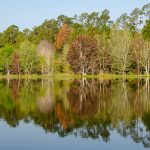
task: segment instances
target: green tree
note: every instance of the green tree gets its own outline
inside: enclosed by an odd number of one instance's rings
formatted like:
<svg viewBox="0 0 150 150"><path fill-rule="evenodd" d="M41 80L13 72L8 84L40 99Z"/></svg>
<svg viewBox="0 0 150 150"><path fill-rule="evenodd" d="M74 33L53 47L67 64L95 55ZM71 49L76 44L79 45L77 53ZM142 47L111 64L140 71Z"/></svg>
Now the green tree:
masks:
<svg viewBox="0 0 150 150"><path fill-rule="evenodd" d="M31 32L28 28L26 28L23 30L23 34L27 37L30 36Z"/></svg>
<svg viewBox="0 0 150 150"><path fill-rule="evenodd" d="M142 9L143 13L148 19L149 21L150 19L150 3L149 3L145 5L144 5Z"/></svg>
<svg viewBox="0 0 150 150"><path fill-rule="evenodd" d="M0 33L0 48L4 45L3 38L3 33Z"/></svg>
<svg viewBox="0 0 150 150"><path fill-rule="evenodd" d="M118 31L114 29L113 28L111 35L111 54L112 64L112 68L115 72L125 74L129 71L129 68L131 64L131 54L130 47L131 39L130 32L128 31Z"/></svg>
<svg viewBox="0 0 150 150"><path fill-rule="evenodd" d="M65 23L69 25L70 25L74 22L72 22L73 18L68 17L64 15L59 15L61 16L58 16L57 20L58 28L61 28L64 23L65 25Z"/></svg>
<svg viewBox="0 0 150 150"><path fill-rule="evenodd" d="M103 72L108 73L110 72L111 68L111 62L110 53L110 49L109 40L107 36L107 33L103 32L105 33L101 34L95 35L95 39L96 39L98 43L99 55L98 54L99 60L100 72L103 73Z"/></svg>
<svg viewBox="0 0 150 150"><path fill-rule="evenodd" d="M98 24L99 22L98 23L99 12L92 12L92 13L88 15L87 22L87 26L91 26L92 25L93 27L97 27L100 25Z"/></svg>
<svg viewBox="0 0 150 150"><path fill-rule="evenodd" d="M67 73L70 74L68 73L72 74L72 72L70 68L70 66L67 60L67 57L70 46L67 44L65 44L61 53L58 54L58 53L55 55L54 60L54 71L56 74L59 73Z"/></svg>
<svg viewBox="0 0 150 150"><path fill-rule="evenodd" d="M87 27L89 25L87 19L88 21L88 15L90 14L86 13L82 13L79 17L78 21L80 25L81 24L83 27Z"/></svg>
<svg viewBox="0 0 150 150"><path fill-rule="evenodd" d="M150 71L150 42L146 41L144 41L142 48L140 50L140 62L142 66L142 68L143 66L146 74L147 75L149 75Z"/></svg>
<svg viewBox="0 0 150 150"><path fill-rule="evenodd" d="M43 24L37 27L34 27L33 31L30 35L30 37L29 35L31 41L36 44L40 42L42 40L46 40L52 43L56 42L55 41L55 37L58 32L58 24L56 20L54 19L50 20L45 20Z"/></svg>
<svg viewBox="0 0 150 150"><path fill-rule="evenodd" d="M6 46L0 49L0 64L4 72L6 72L9 77L11 66L11 61L14 50L12 46L8 45L6 45Z"/></svg>
<svg viewBox="0 0 150 150"><path fill-rule="evenodd" d="M100 29L101 33L107 35L109 38L110 32L110 27L112 23L111 19L110 21L110 17L109 12L110 14L109 10L106 9L102 11L100 17L99 16L99 21Z"/></svg>
<svg viewBox="0 0 150 150"><path fill-rule="evenodd" d="M143 28L142 30L142 34L144 38L145 39L150 41L150 20L148 20L147 19L146 24Z"/></svg>
<svg viewBox="0 0 150 150"><path fill-rule="evenodd" d="M31 74L36 72L38 68L39 64L38 66L39 63L38 62L37 55L36 46L30 42L29 41L26 41L22 42L19 48L19 60L21 67L22 72L26 74Z"/></svg>
<svg viewBox="0 0 150 150"><path fill-rule="evenodd" d="M118 29L127 29L125 30L129 29L129 18L130 18L127 13L125 13L121 15L116 21L116 25Z"/></svg>
<svg viewBox="0 0 150 150"><path fill-rule="evenodd" d="M142 13L141 9L137 8L135 8L130 15L129 24L130 31L134 34L134 33L138 32L139 27L142 23L142 19L141 16L142 18Z"/></svg>
<svg viewBox="0 0 150 150"><path fill-rule="evenodd" d="M19 28L17 26L13 25L12 25L6 29L3 33L3 39L5 44L11 44L9 45L13 44L16 44L17 40L16 40L19 33Z"/></svg>

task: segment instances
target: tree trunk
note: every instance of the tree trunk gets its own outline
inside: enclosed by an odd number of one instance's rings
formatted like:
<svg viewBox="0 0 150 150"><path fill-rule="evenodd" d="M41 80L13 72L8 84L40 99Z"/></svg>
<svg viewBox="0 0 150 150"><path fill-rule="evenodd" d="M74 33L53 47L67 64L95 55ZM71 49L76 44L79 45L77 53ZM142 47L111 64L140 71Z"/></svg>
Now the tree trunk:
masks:
<svg viewBox="0 0 150 150"><path fill-rule="evenodd" d="M150 64L148 61L148 69L147 67L148 74L149 76Z"/></svg>
<svg viewBox="0 0 150 150"><path fill-rule="evenodd" d="M147 64L145 68L146 73L147 77L149 74L149 69Z"/></svg>
<svg viewBox="0 0 150 150"><path fill-rule="evenodd" d="M83 65L82 70L82 74L84 77L85 73L85 70Z"/></svg>
<svg viewBox="0 0 150 150"><path fill-rule="evenodd" d="M10 72L8 68L7 69L7 76L11 75L10 74Z"/></svg>
<svg viewBox="0 0 150 150"><path fill-rule="evenodd" d="M138 76L140 73L140 68L139 63L138 61L137 66Z"/></svg>
<svg viewBox="0 0 150 150"><path fill-rule="evenodd" d="M41 67L41 73L43 76L43 64Z"/></svg>

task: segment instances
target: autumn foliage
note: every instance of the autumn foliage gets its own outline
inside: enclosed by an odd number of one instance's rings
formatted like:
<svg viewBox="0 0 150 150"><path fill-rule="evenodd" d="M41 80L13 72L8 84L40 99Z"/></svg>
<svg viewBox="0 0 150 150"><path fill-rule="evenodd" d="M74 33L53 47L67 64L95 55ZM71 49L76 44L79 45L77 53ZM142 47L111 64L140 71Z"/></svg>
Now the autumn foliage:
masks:
<svg viewBox="0 0 150 150"><path fill-rule="evenodd" d="M97 94L99 91L98 87L95 83L94 81L85 81L75 80L71 85L71 87L67 95L68 97L69 103L71 108L74 113L81 117L88 118L92 118L96 113L98 109L98 102L97 100L99 95Z"/></svg>
<svg viewBox="0 0 150 150"><path fill-rule="evenodd" d="M68 55L68 61L71 66L72 70L76 73L79 73L84 75L87 74L94 74L98 73L99 69L98 49L98 45L96 40L95 39L88 36L79 36L73 43L70 48Z"/></svg>
<svg viewBox="0 0 150 150"><path fill-rule="evenodd" d="M66 130L68 128L70 121L68 115L67 117L67 113L64 112L66 111L62 108L61 104L57 104L55 110L56 113L59 121L61 124L64 130Z"/></svg>
<svg viewBox="0 0 150 150"><path fill-rule="evenodd" d="M19 56L17 52L14 52L12 59L12 73L15 74L19 74L20 72L19 60Z"/></svg>
<svg viewBox="0 0 150 150"><path fill-rule="evenodd" d="M64 45L68 39L70 34L70 29L68 25L68 24L65 23L59 31L56 38L55 45L57 50L58 50L62 49Z"/></svg>
<svg viewBox="0 0 150 150"><path fill-rule="evenodd" d="M10 74L19 75L43 75L54 76L59 74L68 75L78 74L83 75L113 74L134 75L150 75L150 10L150 2L141 8L135 8L130 14L124 13L115 20L112 20L110 16L110 11L106 9L100 12L83 13L69 17L61 15L56 19L45 20L41 25L37 26L30 30L27 28L22 31L15 25L11 25L2 32L0 32L0 74L9 76Z"/></svg>

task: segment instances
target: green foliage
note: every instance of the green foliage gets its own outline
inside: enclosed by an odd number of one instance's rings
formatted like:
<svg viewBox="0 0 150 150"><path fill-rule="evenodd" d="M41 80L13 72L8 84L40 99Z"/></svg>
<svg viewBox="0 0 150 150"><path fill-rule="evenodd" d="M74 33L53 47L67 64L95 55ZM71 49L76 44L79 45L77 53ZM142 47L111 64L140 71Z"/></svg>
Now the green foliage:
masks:
<svg viewBox="0 0 150 150"><path fill-rule="evenodd" d="M28 41L24 41L23 44L22 42L19 48L19 59L21 67L22 72L25 74L30 74L35 73L38 66L38 62L36 49L35 45Z"/></svg>
<svg viewBox="0 0 150 150"><path fill-rule="evenodd" d="M150 20L150 3L149 3L145 5L144 5L142 9L142 11L145 17L147 17L148 20Z"/></svg>
<svg viewBox="0 0 150 150"><path fill-rule="evenodd" d="M69 49L69 45L65 44L67 45L64 45L64 47L62 53L57 55L55 59L57 59L57 64L55 64L56 66L53 67L56 68L54 67L58 68L56 70L57 73L61 72L62 73L66 73L70 74L73 72L70 70L70 66L67 60L67 57ZM56 65L58 64L58 66Z"/></svg>
<svg viewBox="0 0 150 150"><path fill-rule="evenodd" d="M53 20L45 20L45 22L43 24L39 26L34 28L33 31L29 37L33 43L37 44L38 43L42 40L46 40L51 42L54 43L56 34L57 34L58 30L58 25L56 20L52 19Z"/></svg>
<svg viewBox="0 0 150 150"><path fill-rule="evenodd" d="M17 37L19 33L19 28L17 26L13 25L9 27L4 31L3 36L3 42L6 44L13 44L11 45L16 44L17 41Z"/></svg>
<svg viewBox="0 0 150 150"><path fill-rule="evenodd" d="M9 76L11 65L12 55L14 51L13 47L9 45L6 45L6 46L0 49L0 64L1 68L5 73L6 71Z"/></svg>
<svg viewBox="0 0 150 150"><path fill-rule="evenodd" d="M115 72L123 74L126 74L129 70L129 68L131 64L131 52L130 48L131 36L129 32L127 31L119 31L113 30L111 34L111 52L112 64L112 68Z"/></svg>
<svg viewBox="0 0 150 150"><path fill-rule="evenodd" d="M73 17L68 17L64 15L60 15L57 19L45 20L41 25L34 27L31 31L27 28L22 31L20 31L18 27L14 25L9 26L4 32L0 33L0 74L7 74L11 73L16 74L34 74L51 75L54 73L72 74L73 70L68 63L67 58L71 63L75 62L76 73L81 73L81 69L86 70L88 74L92 72L95 73L107 73L132 74L136 72L139 74L146 72L147 76L150 72L149 54L150 32L150 2L141 8L136 8L129 14L125 13L120 16L116 21L112 21L110 17L110 12L106 9L100 12L82 13ZM77 60L81 57L77 54L84 55L81 53L83 49L88 53L81 59L86 61L83 68L83 62ZM74 43L75 40L81 37L89 37L88 43L83 40L82 38L80 42ZM73 43L75 48L77 48L73 57L73 52L72 48ZM90 45L92 41L91 39L95 40L95 45ZM70 52L69 58L67 57L69 48ZM83 44L87 48L80 48ZM80 67L76 65L80 63ZM98 51L95 53L95 49Z"/></svg>
<svg viewBox="0 0 150 150"><path fill-rule="evenodd" d="M3 40L3 35L4 34L0 33L0 48L4 45Z"/></svg>
<svg viewBox="0 0 150 150"><path fill-rule="evenodd" d="M141 14L142 16L142 10L138 8L135 8L130 15L129 26L130 28L130 32L133 34L139 31L138 30L139 27L142 23Z"/></svg>
<svg viewBox="0 0 150 150"><path fill-rule="evenodd" d="M146 24L142 30L142 34L145 39L150 41L150 20L148 20L147 19Z"/></svg>

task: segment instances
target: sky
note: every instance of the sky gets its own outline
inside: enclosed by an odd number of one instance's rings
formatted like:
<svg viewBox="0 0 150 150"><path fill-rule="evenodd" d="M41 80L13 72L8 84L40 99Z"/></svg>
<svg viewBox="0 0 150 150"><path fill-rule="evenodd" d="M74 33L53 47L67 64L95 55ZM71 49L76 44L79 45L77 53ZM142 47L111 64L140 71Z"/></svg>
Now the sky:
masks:
<svg viewBox="0 0 150 150"><path fill-rule="evenodd" d="M141 8L144 5L150 2L150 0L0 0L0 32L4 30L9 26L14 24L15 25L19 26L19 27L22 31L25 27L31 29L35 26L37 26L41 24L45 19L49 19L56 18L61 14L69 16L73 16L76 14L80 14L84 12L94 12L92 11L100 12L105 9L111 10L110 11L110 15L112 19L113 20L114 20L118 17L125 12L130 13L133 9L137 7Z"/></svg>

